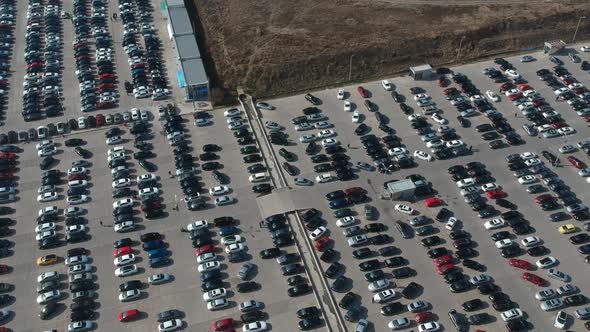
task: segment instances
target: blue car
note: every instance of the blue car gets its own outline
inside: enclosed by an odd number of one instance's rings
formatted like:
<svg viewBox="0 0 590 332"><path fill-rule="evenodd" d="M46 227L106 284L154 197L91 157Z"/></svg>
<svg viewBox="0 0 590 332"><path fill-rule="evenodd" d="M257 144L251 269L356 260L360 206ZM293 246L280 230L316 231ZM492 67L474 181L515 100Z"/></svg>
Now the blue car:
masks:
<svg viewBox="0 0 590 332"><path fill-rule="evenodd" d="M143 250L148 251L149 251L160 248L164 246L164 242L161 240L155 240L144 243L142 246L143 246Z"/></svg>
<svg viewBox="0 0 590 332"><path fill-rule="evenodd" d="M346 199L342 198L343 199L337 199L329 202L329 207L332 209L338 209L346 207L350 204L349 203Z"/></svg>
<svg viewBox="0 0 590 332"><path fill-rule="evenodd" d="M170 262L170 260L166 257L159 257L157 258L149 259L149 266L152 268L156 268L165 266L169 264Z"/></svg>
<svg viewBox="0 0 590 332"><path fill-rule="evenodd" d="M153 258L157 258L164 257L168 256L169 251L164 248L160 248L158 249L150 250L148 253L148 258L152 259Z"/></svg>
<svg viewBox="0 0 590 332"><path fill-rule="evenodd" d="M219 236L224 237L224 236L235 235L238 231L236 227L232 226L226 226L221 228L220 227L219 233L218 231Z"/></svg>

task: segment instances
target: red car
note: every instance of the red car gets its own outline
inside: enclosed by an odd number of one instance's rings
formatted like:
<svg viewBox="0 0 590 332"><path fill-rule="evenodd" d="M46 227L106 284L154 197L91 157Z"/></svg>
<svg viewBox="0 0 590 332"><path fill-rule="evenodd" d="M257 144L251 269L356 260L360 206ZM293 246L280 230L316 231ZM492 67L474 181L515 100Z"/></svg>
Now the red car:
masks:
<svg viewBox="0 0 590 332"><path fill-rule="evenodd" d="M455 269L455 265L453 264L445 264L438 267L437 268L437 273L440 275L445 275L451 271L451 270Z"/></svg>
<svg viewBox="0 0 590 332"><path fill-rule="evenodd" d="M315 241L314 245L314 249L318 251L321 251L325 249L330 243L330 239L328 236L324 236L319 239Z"/></svg>
<svg viewBox="0 0 590 332"><path fill-rule="evenodd" d="M113 252L113 256L115 257L119 257L127 254L131 254L132 253L132 249L130 246L126 246L114 250Z"/></svg>
<svg viewBox="0 0 590 332"><path fill-rule="evenodd" d="M567 78L562 81L564 84L565 85L570 85L574 83L578 83L576 79L571 78Z"/></svg>
<svg viewBox="0 0 590 332"><path fill-rule="evenodd" d="M557 121L559 122L555 122L551 124L551 127L555 129L558 129L567 125L566 124L564 121Z"/></svg>
<svg viewBox="0 0 590 332"><path fill-rule="evenodd" d="M152 201L148 203L147 204L143 203L140 208L142 212L143 211L154 209L154 210L161 209L161 203L158 201Z"/></svg>
<svg viewBox="0 0 590 332"><path fill-rule="evenodd" d="M438 86L441 87L446 87L448 84L448 80L444 77L440 77L438 80Z"/></svg>
<svg viewBox="0 0 590 332"><path fill-rule="evenodd" d="M116 78L116 75L112 73L104 73L99 76L99 79L110 78Z"/></svg>
<svg viewBox="0 0 590 332"><path fill-rule="evenodd" d="M361 86L360 85L357 89L358 93L364 98L368 98L369 97L368 95L368 91Z"/></svg>
<svg viewBox="0 0 590 332"><path fill-rule="evenodd" d="M533 90L533 89L530 85L526 84L522 84L518 85L517 89L520 91Z"/></svg>
<svg viewBox="0 0 590 332"><path fill-rule="evenodd" d="M0 159L12 159L16 158L16 154L15 153L5 152L0 152Z"/></svg>
<svg viewBox="0 0 590 332"><path fill-rule="evenodd" d="M541 99L535 99L531 101L534 107L539 107L546 104L545 100Z"/></svg>
<svg viewBox="0 0 590 332"><path fill-rule="evenodd" d="M456 88L452 87L450 88L446 88L448 89L443 90L443 95L445 95L446 96L455 94L459 92Z"/></svg>
<svg viewBox="0 0 590 332"><path fill-rule="evenodd" d="M434 263L436 267L440 267L439 266L451 263L453 261L453 257L448 255L444 255L444 256L434 259Z"/></svg>
<svg viewBox="0 0 590 332"><path fill-rule="evenodd" d="M435 317L433 313L431 312L424 312L417 314L415 317L416 322L420 324L426 323L434 320Z"/></svg>
<svg viewBox="0 0 590 332"><path fill-rule="evenodd" d="M97 114L95 118L96 118L96 124L97 126L101 126L105 124L105 119L104 115L100 114Z"/></svg>
<svg viewBox="0 0 590 332"><path fill-rule="evenodd" d="M97 104L97 109L109 109L115 107L114 103L110 102L100 102L98 103Z"/></svg>
<svg viewBox="0 0 590 332"><path fill-rule="evenodd" d="M540 204L546 201L552 200L556 199L550 194L543 194L536 197L535 198L535 202L538 204Z"/></svg>
<svg viewBox="0 0 590 332"><path fill-rule="evenodd" d="M506 194L504 191L497 189L498 190L493 190L486 192L486 196L491 199L493 199L502 198L506 196Z"/></svg>
<svg viewBox="0 0 590 332"><path fill-rule="evenodd" d="M360 195L366 194L367 192L364 188L360 187L353 187L346 189L344 192L347 197L349 196Z"/></svg>
<svg viewBox="0 0 590 332"><path fill-rule="evenodd" d="M509 260L509 265L514 267L526 270L531 270L533 269L533 265L530 263L524 260L512 258L512 259Z"/></svg>
<svg viewBox="0 0 590 332"><path fill-rule="evenodd" d="M518 93L508 96L509 100L512 101L519 99L524 97L522 93Z"/></svg>
<svg viewBox="0 0 590 332"><path fill-rule="evenodd" d="M211 328L214 331L225 331L235 326L235 322L232 318L228 318L226 319L218 320L212 323Z"/></svg>
<svg viewBox="0 0 590 332"><path fill-rule="evenodd" d="M426 199L424 204L425 204L426 207L434 207L438 206L442 204L442 200L440 198L436 197L432 197L427 199Z"/></svg>
<svg viewBox="0 0 590 332"><path fill-rule="evenodd" d="M500 92L503 92L513 88L514 86L513 84L508 82L509 83L503 83L500 87Z"/></svg>
<svg viewBox="0 0 590 332"><path fill-rule="evenodd" d="M9 272L10 268L9 266L4 264L0 264L0 274L3 274Z"/></svg>
<svg viewBox="0 0 590 332"><path fill-rule="evenodd" d="M28 67L29 69L35 67L41 67L44 65L40 62L34 62L32 63L27 65L27 69Z"/></svg>
<svg viewBox="0 0 590 332"><path fill-rule="evenodd" d="M145 64L143 63L137 63L139 64L135 64L130 66L131 70L141 68L145 68Z"/></svg>
<svg viewBox="0 0 590 332"><path fill-rule="evenodd" d="M120 322L128 322L136 320L139 318L139 311L136 309L132 309L121 313L119 313L118 318Z"/></svg>
<svg viewBox="0 0 590 332"><path fill-rule="evenodd" d="M531 273L525 272L522 276L523 279L528 281L538 286L542 286L545 284L545 280L542 278L536 275Z"/></svg>
<svg viewBox="0 0 590 332"><path fill-rule="evenodd" d="M0 173L0 180L6 180L11 179L13 178L13 174L10 172L4 172Z"/></svg>
<svg viewBox="0 0 590 332"><path fill-rule="evenodd" d="M209 244L207 245L206 245L196 248L195 251L196 256L202 255L202 254L215 252L216 248L214 245L210 244Z"/></svg>
<svg viewBox="0 0 590 332"><path fill-rule="evenodd" d="M573 156L568 156L567 159L574 167L578 169L582 169L586 167L585 163L584 163L575 157Z"/></svg>
<svg viewBox="0 0 590 332"><path fill-rule="evenodd" d="M81 180L85 180L87 178L86 174L73 174L68 177L68 181Z"/></svg>
<svg viewBox="0 0 590 332"><path fill-rule="evenodd" d="M110 89L114 89L114 84L112 83L103 83L98 85L98 89L103 89L107 88Z"/></svg>

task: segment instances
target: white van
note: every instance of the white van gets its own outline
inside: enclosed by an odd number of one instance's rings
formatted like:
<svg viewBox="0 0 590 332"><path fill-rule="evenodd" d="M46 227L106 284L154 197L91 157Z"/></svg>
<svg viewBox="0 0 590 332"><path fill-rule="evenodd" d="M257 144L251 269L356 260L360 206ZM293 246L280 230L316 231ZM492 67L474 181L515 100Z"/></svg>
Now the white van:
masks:
<svg viewBox="0 0 590 332"><path fill-rule="evenodd" d="M255 183L259 182L266 181L268 177L267 173L263 173L265 172L261 173L258 173L250 175L249 180L251 183Z"/></svg>
<svg viewBox="0 0 590 332"><path fill-rule="evenodd" d="M108 150L108 156L110 156L116 153L121 153L119 152L125 153L126 151L125 147L121 146L117 146Z"/></svg>

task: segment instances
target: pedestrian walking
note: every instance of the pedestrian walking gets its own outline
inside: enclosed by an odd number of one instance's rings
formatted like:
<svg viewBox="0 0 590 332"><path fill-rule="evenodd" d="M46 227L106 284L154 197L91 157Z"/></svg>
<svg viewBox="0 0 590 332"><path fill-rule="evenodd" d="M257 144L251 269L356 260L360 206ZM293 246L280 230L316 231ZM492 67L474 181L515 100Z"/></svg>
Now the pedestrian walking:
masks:
<svg viewBox="0 0 590 332"><path fill-rule="evenodd" d="M515 118L517 118L517 112L515 112L514 115Z"/></svg>
<svg viewBox="0 0 590 332"><path fill-rule="evenodd" d="M103 221L99 221L100 225L103 226L104 226L103 223Z"/></svg>
<svg viewBox="0 0 590 332"><path fill-rule="evenodd" d="M179 211L179 208L178 203L175 203L175 210L178 211Z"/></svg>
<svg viewBox="0 0 590 332"><path fill-rule="evenodd" d="M350 144L347 144L347 148L350 148Z"/></svg>

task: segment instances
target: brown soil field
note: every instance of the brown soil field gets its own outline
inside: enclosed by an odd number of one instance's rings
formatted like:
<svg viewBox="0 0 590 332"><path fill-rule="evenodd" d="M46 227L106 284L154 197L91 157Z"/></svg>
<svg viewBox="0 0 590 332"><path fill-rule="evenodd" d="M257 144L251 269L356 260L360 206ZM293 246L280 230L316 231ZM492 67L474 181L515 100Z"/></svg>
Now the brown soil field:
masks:
<svg viewBox="0 0 590 332"><path fill-rule="evenodd" d="M445 64L467 62L488 56L533 48L541 48L544 41L558 39L570 42L580 16L587 16L581 22L577 40L590 39L590 0L567 1L541 0L445 0L260 0L250 1L236 0L192 0L198 38L212 85L215 89L214 98L217 103L234 95L237 86L257 97L277 96L349 82L349 66L352 61L352 81L363 81L404 72L409 66L428 63L434 66Z"/></svg>

